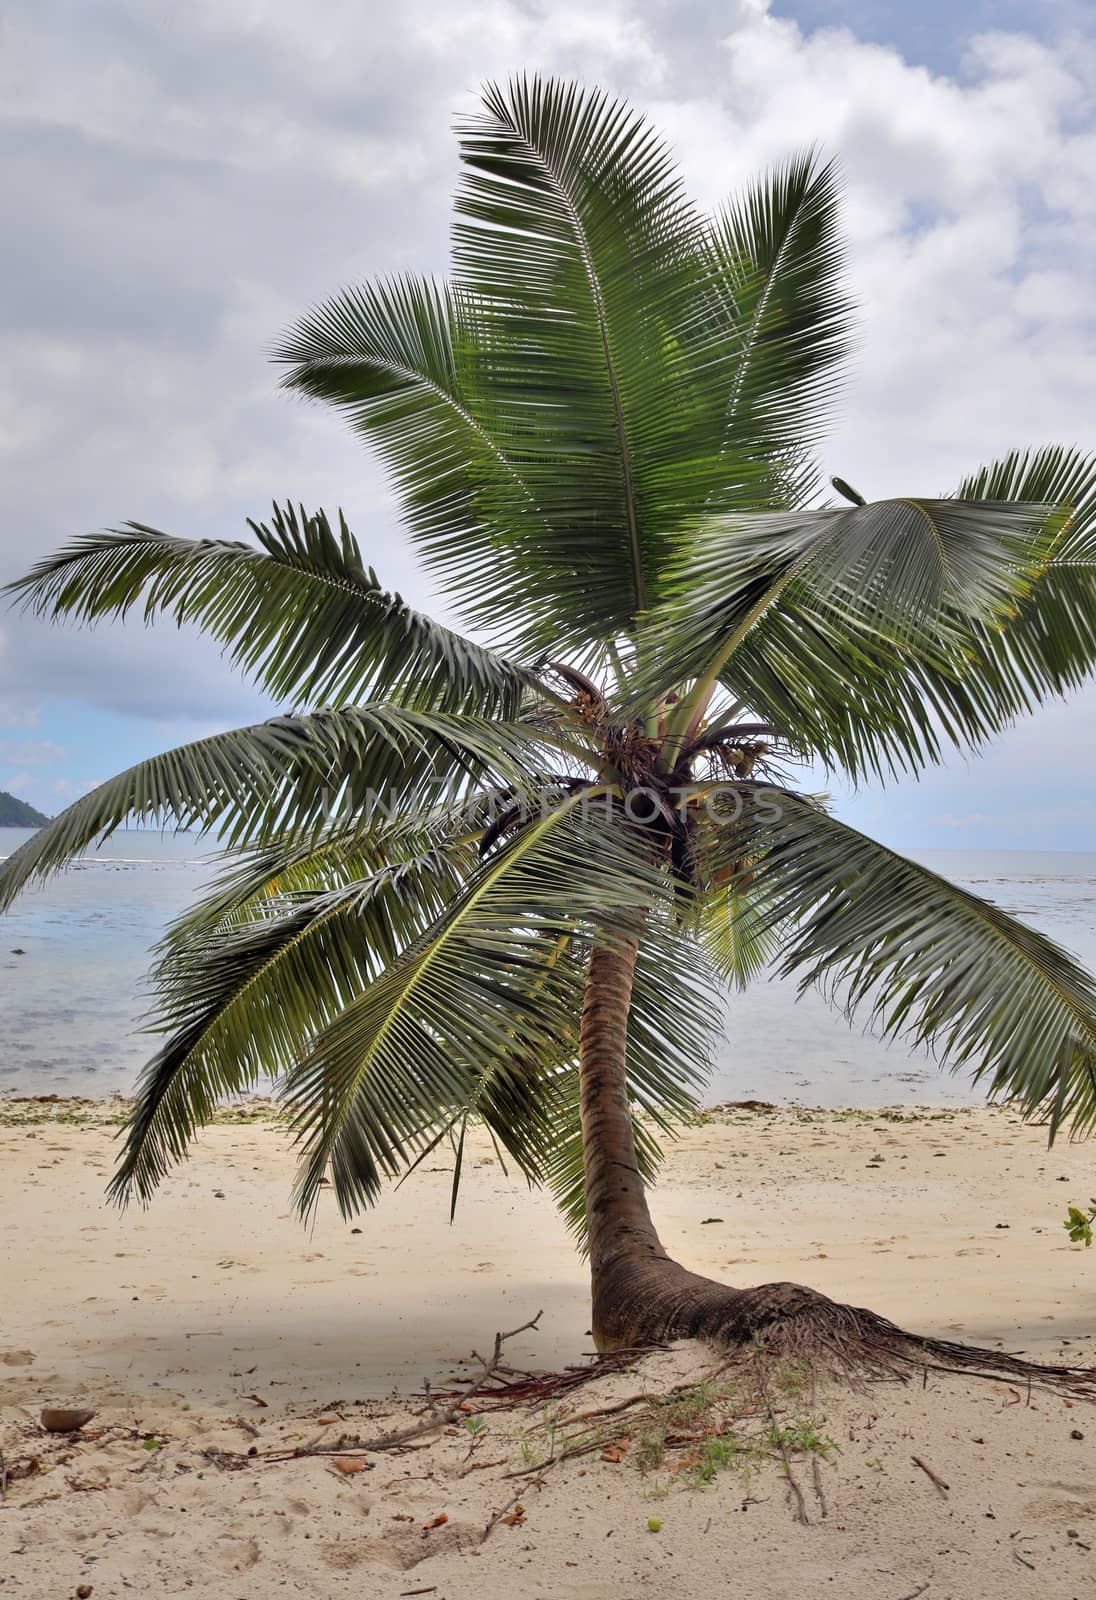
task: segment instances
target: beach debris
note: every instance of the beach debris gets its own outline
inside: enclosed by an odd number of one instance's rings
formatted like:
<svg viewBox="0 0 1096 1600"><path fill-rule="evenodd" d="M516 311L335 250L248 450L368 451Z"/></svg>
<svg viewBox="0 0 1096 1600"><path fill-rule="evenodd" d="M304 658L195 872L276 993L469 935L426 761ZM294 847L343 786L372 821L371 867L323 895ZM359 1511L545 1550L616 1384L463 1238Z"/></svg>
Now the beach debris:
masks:
<svg viewBox="0 0 1096 1600"><path fill-rule="evenodd" d="M506 1522L512 1526L521 1524L525 1520L522 1502L522 1497L525 1491L521 1489L491 1516L482 1533L480 1539L481 1544L485 1542L494 1528L501 1522ZM511 1513L517 1513L518 1521L509 1520Z"/></svg>
<svg viewBox="0 0 1096 1600"><path fill-rule="evenodd" d="M40 1423L47 1432L56 1433L66 1433L77 1432L93 1419L96 1413L91 1409L58 1407L44 1407L40 1413Z"/></svg>
<svg viewBox="0 0 1096 1600"><path fill-rule="evenodd" d="M507 1526L519 1526L524 1524L527 1520L525 1515L523 1506L519 1504L513 1511L505 1515L499 1519L501 1524Z"/></svg>
<svg viewBox="0 0 1096 1600"><path fill-rule="evenodd" d="M707 1225L716 1224L724 1222L724 1218L714 1216L708 1218L702 1219L701 1225Z"/></svg>
<svg viewBox="0 0 1096 1600"><path fill-rule="evenodd" d="M486 1358L473 1351L472 1357L480 1367L465 1383L465 1387L455 1394L451 1391L444 1397L450 1402L443 1406L438 1403L442 1397L427 1387L428 1412L412 1425L367 1438L346 1435L326 1446L316 1441L305 1445L261 1451L249 1450L247 1455L211 1447L202 1452L206 1459L224 1471L237 1471L252 1465L273 1464L314 1457L336 1457L347 1460L382 1451L403 1448L411 1441L430 1433L443 1430L463 1418L470 1395L500 1395L517 1386L503 1382L501 1386L483 1390L484 1385L498 1382L500 1376L515 1372L502 1361L502 1351L505 1343L519 1334L537 1328L543 1312L539 1310L534 1317L514 1330L496 1333L492 1353ZM245 1396L262 1406L267 1404L257 1394ZM638 1353L627 1352L633 1361ZM528 1382L528 1375L522 1375L523 1383Z"/></svg>
<svg viewBox="0 0 1096 1600"><path fill-rule="evenodd" d="M1074 1428L1076 1429L1071 1430L1070 1439L1079 1441L1084 1439L1084 1434L1081 1430Z"/></svg>
<svg viewBox="0 0 1096 1600"><path fill-rule="evenodd" d="M661 1519L656 1516L652 1516L647 1519L647 1530L652 1533L657 1533L661 1531L662 1525Z"/></svg>
<svg viewBox="0 0 1096 1600"><path fill-rule="evenodd" d="M912 1455L911 1459L929 1478L937 1489L943 1494L948 1493L950 1485L944 1480L918 1455Z"/></svg>
<svg viewBox="0 0 1096 1600"><path fill-rule="evenodd" d="M76 1600L88 1600L93 1593L93 1585L82 1583L75 1589Z"/></svg>
<svg viewBox="0 0 1096 1600"><path fill-rule="evenodd" d="M424 1524L424 1531L428 1532L442 1526L448 1522L449 1518L447 1513L440 1513Z"/></svg>
<svg viewBox="0 0 1096 1600"><path fill-rule="evenodd" d="M352 1476L371 1469L371 1465L365 1462L359 1457L349 1457L339 1456L334 1459L333 1465L343 1476Z"/></svg>
<svg viewBox="0 0 1096 1600"><path fill-rule="evenodd" d="M261 1408L268 1408L269 1403L255 1392L244 1396L244 1398L251 1400Z"/></svg>

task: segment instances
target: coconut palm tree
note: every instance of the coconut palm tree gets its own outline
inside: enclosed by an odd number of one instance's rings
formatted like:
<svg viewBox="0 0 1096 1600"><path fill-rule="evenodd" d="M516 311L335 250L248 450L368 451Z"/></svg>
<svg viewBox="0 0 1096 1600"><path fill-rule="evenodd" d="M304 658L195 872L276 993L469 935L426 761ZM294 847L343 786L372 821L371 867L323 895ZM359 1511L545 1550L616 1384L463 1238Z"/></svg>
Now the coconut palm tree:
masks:
<svg viewBox="0 0 1096 1600"><path fill-rule="evenodd" d="M805 762L859 779L913 775L951 750L977 750L1018 716L1082 683L1096 659L1096 462L1072 448L1017 450L970 475L953 496L866 500L835 478L843 503L823 503L815 458L851 341L833 169L811 153L789 161L711 218L690 204L666 147L642 117L601 93L550 80L486 88L481 113L463 123L451 283L403 277L346 289L299 321L277 347L289 391L333 404L384 458L411 538L473 641L386 592L343 520L284 506L246 542L190 541L138 524L76 540L11 587L41 615L91 622L140 610L204 627L285 713L142 762L79 800L8 860L0 879L4 902L134 816L218 834L226 863L208 895L167 932L154 971L162 1044L142 1075L112 1193L146 1200L220 1099L276 1077L300 1155L297 1202L308 1213L326 1181L348 1217L445 1139L455 1148L454 1201L468 1125L479 1122L528 1178L551 1185L590 1252L596 1341L603 1348L686 1334L824 1348L847 1360L1007 1361L922 1339L794 1284L731 1289L669 1260L647 1208L660 1137L695 1100L729 980L744 984L769 962L826 992L887 1035L907 1035L1054 1128L1096 1121L1096 985L1062 950L991 905L849 827L796 781Z"/></svg>

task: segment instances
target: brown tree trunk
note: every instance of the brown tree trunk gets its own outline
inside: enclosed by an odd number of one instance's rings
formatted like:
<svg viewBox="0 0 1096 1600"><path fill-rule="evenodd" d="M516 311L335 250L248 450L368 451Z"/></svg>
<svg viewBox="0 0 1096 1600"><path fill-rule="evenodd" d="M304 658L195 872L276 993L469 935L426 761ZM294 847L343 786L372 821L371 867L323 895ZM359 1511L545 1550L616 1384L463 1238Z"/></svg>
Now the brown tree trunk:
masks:
<svg viewBox="0 0 1096 1600"><path fill-rule="evenodd" d="M652 1220L637 1160L625 1069L628 1021L639 943L637 936L593 948L589 962L580 1032L580 1094L594 1338L600 1351L696 1336L726 1346L752 1344L777 1356L806 1356L828 1369L845 1373L902 1372L934 1365L992 1376L1034 1377L1090 1398L1096 1397L1093 1368L1042 1367L998 1352L911 1335L870 1310L842 1305L805 1286L784 1282L735 1289L691 1272L667 1256Z"/></svg>

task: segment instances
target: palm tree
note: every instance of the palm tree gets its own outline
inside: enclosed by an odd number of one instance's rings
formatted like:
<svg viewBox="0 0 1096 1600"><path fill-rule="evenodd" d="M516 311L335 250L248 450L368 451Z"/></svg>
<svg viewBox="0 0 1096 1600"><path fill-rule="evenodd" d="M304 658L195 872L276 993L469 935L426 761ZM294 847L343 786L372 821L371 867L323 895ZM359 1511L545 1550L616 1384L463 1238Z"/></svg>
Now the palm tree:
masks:
<svg viewBox="0 0 1096 1600"><path fill-rule="evenodd" d="M1096 1120L1096 986L1061 949L984 901L852 829L793 781L802 762L862 778L914 774L952 749L976 750L1022 713L1082 683L1096 659L1096 462L1071 448L1016 451L967 478L954 498L864 499L837 479L844 504L821 504L814 459L850 343L834 170L811 153L787 162L712 219L689 203L666 147L641 116L601 93L554 81L520 80L484 91L482 113L463 124L451 284L407 277L345 290L304 317L279 344L287 389L335 405L385 459L412 540L480 644L421 615L384 588L343 521L285 506L247 542L188 541L140 524L76 540L11 587L39 614L93 621L132 610L198 624L287 711L273 720L201 740L137 765L79 800L10 858L0 877L4 902L134 816L219 834L227 864L205 899L170 927L154 967L161 1046L142 1076L112 1192L145 1200L220 1099L276 1076L301 1157L295 1196L308 1213L326 1181L348 1217L447 1138L455 1149L454 1202L468 1125L479 1121L528 1178L551 1185L590 1252L596 1341L603 1348L690 1334L822 1350L849 1363L937 1359L1009 1369L1007 1357L919 1339L795 1284L730 1289L669 1260L647 1208L659 1137L695 1102L728 980L743 984L772 960L890 1034L924 1043L1032 1116L1084 1130Z"/></svg>

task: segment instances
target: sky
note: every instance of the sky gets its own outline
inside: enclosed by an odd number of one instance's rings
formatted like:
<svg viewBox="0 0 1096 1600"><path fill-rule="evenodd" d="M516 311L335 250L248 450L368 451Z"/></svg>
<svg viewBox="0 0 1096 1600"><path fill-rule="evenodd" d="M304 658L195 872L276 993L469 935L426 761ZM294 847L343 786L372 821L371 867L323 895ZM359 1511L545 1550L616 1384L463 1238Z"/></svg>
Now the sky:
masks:
<svg viewBox="0 0 1096 1600"><path fill-rule="evenodd" d="M313 0L192 0L183 8L136 0L8 0L0 20L1 319L6 357L0 367L0 583L76 534L133 518L185 536L240 538L276 497L343 509L383 580L426 609L439 604L417 567L379 469L333 414L280 394L267 352L286 324L342 285L398 270L445 272L456 153L450 119L473 105L478 83L519 70L575 74L628 96L666 131L695 196L712 208L757 170L814 141L842 161L852 290L862 317L852 382L822 461L868 496L949 492L970 469L1018 444L1096 444L1096 307L1091 294L1096 234L1096 10L1069 0L928 0L916 7L865 0L465 0ZM169 625L56 628L0 606L0 784L52 814L110 773L179 742L272 712L202 638ZM899 847L1096 849L1096 685L1011 731L979 758L956 757L919 780L835 794L843 816Z"/></svg>

